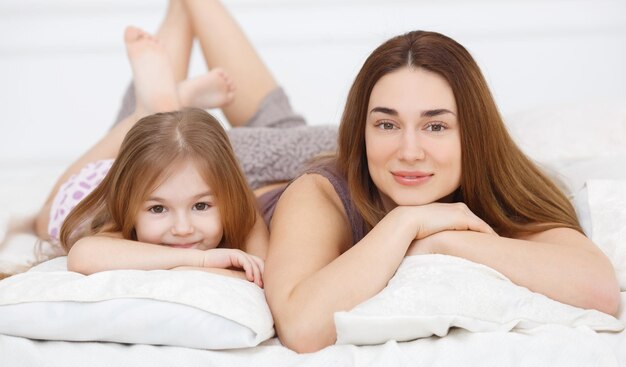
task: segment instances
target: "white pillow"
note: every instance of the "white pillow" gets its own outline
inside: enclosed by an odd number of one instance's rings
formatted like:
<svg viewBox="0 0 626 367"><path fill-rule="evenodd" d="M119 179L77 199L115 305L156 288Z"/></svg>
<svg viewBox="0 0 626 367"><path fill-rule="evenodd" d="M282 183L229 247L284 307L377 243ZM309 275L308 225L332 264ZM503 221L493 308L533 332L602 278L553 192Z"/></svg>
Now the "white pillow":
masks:
<svg viewBox="0 0 626 367"><path fill-rule="evenodd" d="M334 316L337 334L337 344L380 344L389 340L406 341L434 335L445 336L453 326L475 332L496 331L508 331L514 329L529 329L545 324L560 324L574 327L586 326L594 330L620 331L625 327L620 321L609 315L595 310L586 310L563 304L514 284L500 273L488 267L459 258L445 255L418 255L405 258L394 276L380 293L347 312L337 312Z"/></svg>
<svg viewBox="0 0 626 367"><path fill-rule="evenodd" d="M253 347L274 335L273 321L262 289L247 281L199 271L154 271L120 270L97 273L89 276L66 271L66 257L62 257L41 264L24 273L13 276L0 281L0 333L34 339L80 341L105 341L125 343L166 345L205 349L221 349Z"/></svg>
<svg viewBox="0 0 626 367"><path fill-rule="evenodd" d="M587 197L591 222L590 238L596 243L607 256L613 264L622 291L626 290L626 179L619 180L590 180L586 182Z"/></svg>

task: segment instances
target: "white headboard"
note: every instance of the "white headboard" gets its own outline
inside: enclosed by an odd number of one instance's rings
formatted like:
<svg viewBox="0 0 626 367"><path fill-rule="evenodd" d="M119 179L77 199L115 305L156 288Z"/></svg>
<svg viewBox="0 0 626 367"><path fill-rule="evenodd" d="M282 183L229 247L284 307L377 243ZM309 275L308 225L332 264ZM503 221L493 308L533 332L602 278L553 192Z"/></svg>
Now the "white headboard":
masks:
<svg viewBox="0 0 626 367"><path fill-rule="evenodd" d="M291 96L292 104L314 124L337 124L348 88L366 56L385 39L405 31L420 29L439 31L461 42L479 62L504 115L555 104L617 99L626 100L626 2L622 0L539 0L477 1L451 0L442 1L374 0L224 0L259 50L260 54ZM19 160L71 160L84 151L108 129L116 113L122 93L130 77L122 36L124 27L131 23L155 32L166 7L165 0L3 0L0 4L0 98L2 109L0 136L0 166ZM192 62L191 74L201 74L205 67L197 49Z"/></svg>

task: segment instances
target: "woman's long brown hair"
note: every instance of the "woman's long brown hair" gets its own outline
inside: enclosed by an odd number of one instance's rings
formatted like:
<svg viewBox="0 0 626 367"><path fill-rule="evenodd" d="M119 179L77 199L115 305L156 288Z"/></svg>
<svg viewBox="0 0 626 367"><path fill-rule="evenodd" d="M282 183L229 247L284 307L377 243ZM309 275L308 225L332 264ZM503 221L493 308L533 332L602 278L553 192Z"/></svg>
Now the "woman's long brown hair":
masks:
<svg viewBox="0 0 626 367"><path fill-rule="evenodd" d="M378 191L369 174L365 149L365 125L370 94L377 81L385 75L404 67L425 69L441 75L450 85L456 100L462 150L462 176L460 186L455 195L455 201L462 201L478 216L484 220L500 235L514 237L558 227L567 227L582 232L573 207L565 195L517 146L508 133L484 78L478 66L467 50L455 41L439 33L420 31L414 31L393 38L381 45L368 57L356 78L349 92L339 131L337 161L339 171L347 177L349 189L356 207L370 228L377 224L386 214Z"/></svg>
<svg viewBox="0 0 626 367"><path fill-rule="evenodd" d="M203 178L215 195L224 230L224 234L220 245L240 249L254 224L256 217L255 199L244 177L225 131L216 119L202 109L186 109L181 111L159 113L142 118L130 129L122 143L118 156L108 173L98 187L74 208L63 223L60 235L61 243L67 252L76 241L82 237L104 232L120 232L125 239L137 240L134 224L141 205L182 160L192 160Z"/></svg>

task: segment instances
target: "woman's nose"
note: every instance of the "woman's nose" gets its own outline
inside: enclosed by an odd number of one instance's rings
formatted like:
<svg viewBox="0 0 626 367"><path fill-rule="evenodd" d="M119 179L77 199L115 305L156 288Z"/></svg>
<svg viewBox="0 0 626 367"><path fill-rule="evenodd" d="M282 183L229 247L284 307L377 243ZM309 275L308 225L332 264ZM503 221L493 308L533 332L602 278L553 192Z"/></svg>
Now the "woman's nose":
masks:
<svg viewBox="0 0 626 367"><path fill-rule="evenodd" d="M419 140L419 137L417 133L413 131L405 131L402 136L400 141L400 145L398 149L399 157L402 160L410 162L417 160L423 159L425 155L424 150Z"/></svg>

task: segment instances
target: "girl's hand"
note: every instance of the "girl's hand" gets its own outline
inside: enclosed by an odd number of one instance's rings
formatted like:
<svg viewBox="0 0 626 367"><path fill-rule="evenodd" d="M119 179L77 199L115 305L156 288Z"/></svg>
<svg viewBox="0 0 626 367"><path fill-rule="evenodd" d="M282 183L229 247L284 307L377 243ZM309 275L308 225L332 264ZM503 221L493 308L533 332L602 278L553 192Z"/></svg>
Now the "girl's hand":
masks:
<svg viewBox="0 0 626 367"><path fill-rule="evenodd" d="M228 249L218 248L204 251L202 267L209 268L221 268L225 269L230 268L234 268L241 269L245 272L247 280L256 283L259 287L263 287L262 274L264 270L264 264L263 260L256 256L248 254L238 249Z"/></svg>
<svg viewBox="0 0 626 367"><path fill-rule="evenodd" d="M415 240L420 240L439 232L450 230L454 230L473 231L496 235L496 233L487 223L477 216L463 203L432 203L427 205L398 207L394 210L406 211L415 224L416 232Z"/></svg>

